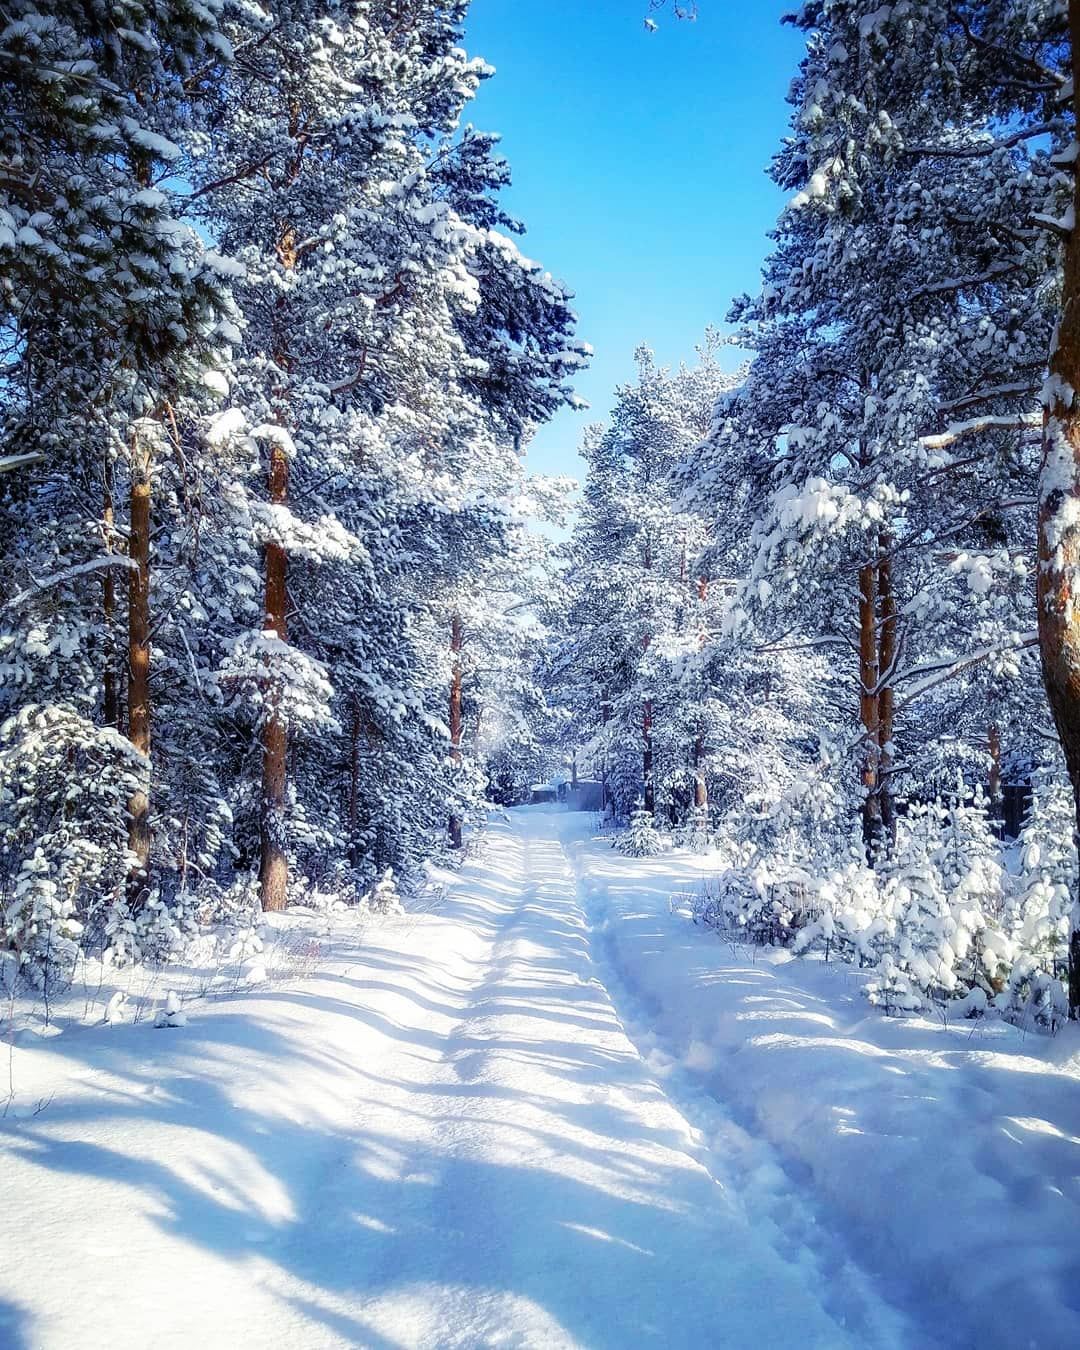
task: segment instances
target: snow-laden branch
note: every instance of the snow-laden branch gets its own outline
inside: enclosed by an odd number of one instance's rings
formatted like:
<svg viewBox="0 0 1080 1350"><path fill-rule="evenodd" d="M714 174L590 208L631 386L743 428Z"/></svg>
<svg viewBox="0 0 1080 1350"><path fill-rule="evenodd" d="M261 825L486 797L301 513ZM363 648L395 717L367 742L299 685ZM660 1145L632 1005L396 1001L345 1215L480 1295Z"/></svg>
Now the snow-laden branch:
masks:
<svg viewBox="0 0 1080 1350"><path fill-rule="evenodd" d="M939 662L926 664L912 669L896 677L897 684L919 676L923 676L896 705L896 711L899 712L931 689L972 667L992 658L1005 651L1022 651L1038 645L1038 632L1032 631L1018 636L1017 641L1011 645L1004 647L999 644L989 645L959 659L947 658Z"/></svg>
<svg viewBox="0 0 1080 1350"><path fill-rule="evenodd" d="M1041 427L1044 416L1040 411L1026 414L1010 415L994 415L951 424L945 432L921 437L920 444L926 449L938 449L945 448L966 437L994 429L1019 430Z"/></svg>
<svg viewBox="0 0 1080 1350"><path fill-rule="evenodd" d="M921 286L912 291L908 298L909 302L924 297L949 294L955 292L971 290L987 283L1015 273L1020 270L1020 263L1002 261L991 265L982 272L959 277L950 278Z"/></svg>
<svg viewBox="0 0 1080 1350"><path fill-rule="evenodd" d="M904 147L903 154L914 157L956 158L965 159L985 158L1002 149L1014 147L1026 140L1052 133L1055 129L1054 124L1044 123L1022 128L1002 138L971 145L913 145Z"/></svg>
<svg viewBox="0 0 1080 1350"><path fill-rule="evenodd" d="M18 468L28 466L42 461L44 457L41 453L36 451L0 456L0 473L10 472Z"/></svg>
<svg viewBox="0 0 1080 1350"><path fill-rule="evenodd" d="M115 567L137 570L136 562L124 554L110 554L99 557L35 581L28 587L7 601L2 608L6 610L17 609L40 593L55 586L63 584L80 576Z"/></svg>
<svg viewBox="0 0 1080 1350"><path fill-rule="evenodd" d="M941 412L955 412L978 403L994 398L1016 395L1027 395L1036 396L1040 391L1040 385L1024 381L1020 381L987 386L940 405Z"/></svg>

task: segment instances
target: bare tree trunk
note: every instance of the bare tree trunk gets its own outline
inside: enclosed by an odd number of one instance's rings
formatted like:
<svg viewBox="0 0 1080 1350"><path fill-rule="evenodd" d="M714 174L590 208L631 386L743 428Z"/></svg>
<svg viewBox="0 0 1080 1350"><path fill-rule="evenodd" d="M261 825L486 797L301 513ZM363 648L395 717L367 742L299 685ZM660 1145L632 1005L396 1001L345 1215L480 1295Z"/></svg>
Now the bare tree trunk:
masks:
<svg viewBox="0 0 1080 1350"><path fill-rule="evenodd" d="M642 728L643 732L643 759L644 805L649 814L655 812L655 793L653 781L653 703L651 699L646 699L643 706Z"/></svg>
<svg viewBox="0 0 1080 1350"><path fill-rule="evenodd" d="M264 719L262 735L263 763L260 838L261 851L260 878L262 909L269 912L280 911L286 907L288 874L285 831L287 788L287 731L277 705L279 694L272 689ZM265 628L283 641L287 641L287 554L278 542L268 542L265 547ZM288 497L289 460L282 446L275 441L270 450L269 493L271 504L286 504Z"/></svg>
<svg viewBox="0 0 1080 1350"><path fill-rule="evenodd" d="M1080 389L1080 234L1076 223L1065 239L1064 276L1057 344L1050 361L1052 397L1045 411L1043 460L1039 496L1039 565L1037 583L1038 622L1044 682L1074 791L1076 806L1076 838L1080 841L1080 596L1076 596L1076 578L1080 572L1080 435L1080 401L1073 392ZM1070 1017L1080 1019L1080 898L1075 897L1068 952ZM1074 112L1080 112L1080 0L1069 0L1068 14L1072 51L1072 83ZM1080 224L1080 171L1074 173L1074 216Z"/></svg>
<svg viewBox="0 0 1080 1350"><path fill-rule="evenodd" d="M880 748L878 774L879 813L884 837L888 844L895 843L896 827L892 782L894 719L894 668L897 656L897 609L890 552L894 542L891 534L883 533L879 539L878 590L880 631L878 678L880 682L878 717L879 723L878 736Z"/></svg>
<svg viewBox="0 0 1080 1350"><path fill-rule="evenodd" d="M288 735L278 704L280 693L271 686L262 728L262 790L260 814L260 885L262 909L267 912L283 911L287 902L288 868L286 841ZM287 641L287 552L278 542L268 542L264 547L265 588L264 631L272 631L282 642ZM270 445L268 473L269 499L272 505L288 505L289 462L285 447L276 438ZM279 312L276 321L274 360L282 375L282 384L275 390L280 424L285 425L289 391L284 377L291 366L283 316L284 296L277 301ZM280 223L276 250L284 271L291 272L296 266L295 232L288 222Z"/></svg>
<svg viewBox="0 0 1080 1350"><path fill-rule="evenodd" d="M147 778L129 799L129 846L135 861L128 888L130 902L134 908L143 903L149 887L150 834L149 817L149 770L151 722L150 665L150 538L151 517L150 440L137 429L132 435L129 555L133 566L129 572L128 599L128 737L132 745L147 761Z"/></svg>
<svg viewBox="0 0 1080 1350"><path fill-rule="evenodd" d="M988 748L990 763L988 793L992 817L996 819L1000 818L1002 802L1002 742L1000 726L994 721L988 728Z"/></svg>
<svg viewBox="0 0 1080 1350"><path fill-rule="evenodd" d="M865 795L863 806L863 837L868 857L871 861L881 836L881 822L879 788L880 731L878 686L879 664L876 616L877 570L875 564L866 564L859 571L859 635L860 720L864 729L864 748L861 777Z"/></svg>
<svg viewBox="0 0 1080 1350"><path fill-rule="evenodd" d="M705 809L708 804L708 794L704 771L704 736L699 733L695 740L693 765L695 778L694 787L694 806L699 810Z"/></svg>
<svg viewBox="0 0 1080 1350"><path fill-rule="evenodd" d="M463 646L463 630L460 615L456 612L452 615L451 628L451 642L452 666L449 711L449 723L452 761L456 766L461 764L462 722L462 678L460 654ZM449 837L452 848L458 849L462 847L463 837L463 825L460 815L451 815L449 822Z"/></svg>
<svg viewBox="0 0 1080 1350"><path fill-rule="evenodd" d="M103 719L106 726L120 729L119 681L116 666L116 648L114 628L116 602L114 570L107 567L103 575L102 590L103 624L104 630ZM104 466L103 515L104 545L106 553L111 553L114 530L114 480L112 460L106 451Z"/></svg>

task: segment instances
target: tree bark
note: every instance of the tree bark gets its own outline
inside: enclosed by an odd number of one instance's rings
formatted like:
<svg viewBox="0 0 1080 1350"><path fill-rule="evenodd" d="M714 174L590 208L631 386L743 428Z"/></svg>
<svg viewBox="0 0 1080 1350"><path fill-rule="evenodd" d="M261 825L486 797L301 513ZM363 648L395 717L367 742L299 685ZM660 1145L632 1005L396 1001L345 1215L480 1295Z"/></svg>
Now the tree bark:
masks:
<svg viewBox="0 0 1080 1350"><path fill-rule="evenodd" d="M645 699L643 707L642 729L643 733L643 759L644 805L649 814L655 812L655 793L653 781L653 700Z"/></svg>
<svg viewBox="0 0 1080 1350"><path fill-rule="evenodd" d="M1076 810L1075 838L1080 842L1080 594L1080 423L1080 365L1080 235L1076 223L1065 241L1063 286L1057 344L1050 361L1050 393L1044 420L1044 445L1039 497L1039 565L1037 581L1038 623L1044 682L1073 787ZM1080 1020L1080 899L1075 895L1068 954L1069 1016ZM1068 12L1071 43L1074 113L1080 113L1080 0L1070 0ZM1080 222L1080 172L1074 172L1074 217Z"/></svg>
<svg viewBox="0 0 1080 1350"><path fill-rule="evenodd" d="M280 912L287 904L288 873L286 823L288 734L277 703L281 695L271 687L263 721L262 740L263 758L260 821L260 885L262 909L267 912ZM264 631L271 631L283 641L287 641L287 555L280 543L268 542L264 549L265 587ZM291 364L287 338L284 294L276 302L273 360L281 373L281 382L275 390L278 422L286 426L289 396L287 377ZM274 505L288 504L289 462L285 448L275 440L270 447L268 474L269 501ZM276 253L286 274L295 268L297 259L295 231L289 221L281 221L278 228ZM290 132L295 135L298 113L295 109L290 113Z"/></svg>
<svg viewBox="0 0 1080 1350"><path fill-rule="evenodd" d="M461 765L462 721L462 678L460 654L463 647L463 631L461 616L455 611L451 621L451 642L452 664L449 709L449 723L451 747L451 759L455 766ZM449 836L451 847L461 849L463 841L463 825L460 815L452 814L449 820Z"/></svg>
<svg viewBox="0 0 1080 1350"><path fill-rule="evenodd" d="M151 722L150 663L150 550L151 505L150 452L148 439L136 431L132 434L129 553L133 566L129 572L128 597L128 737L132 745L147 761L146 778L129 800L129 848L135 859L129 882L129 902L137 909L145 899L149 885L150 837L149 814L149 769Z"/></svg>
<svg viewBox="0 0 1080 1350"><path fill-rule="evenodd" d="M872 860L881 838L881 822L879 789L880 731L878 686L879 664L877 629L877 567L872 563L863 566L859 573L859 636L860 719L864 730L864 748L861 776L864 798L862 810L863 838L868 860Z"/></svg>
<svg viewBox="0 0 1080 1350"><path fill-rule="evenodd" d="M352 713L350 733L350 774L348 815L349 827L349 846L351 862L355 867L359 861L358 832L360 764L360 743L362 731L361 709L359 699L354 695L352 701Z"/></svg>
<svg viewBox="0 0 1080 1350"><path fill-rule="evenodd" d="M282 911L286 906L288 874L285 824L287 789L287 731L278 707L279 692L271 688L262 731L263 763L260 823L260 884L262 909L268 912ZM287 641L287 554L278 542L268 542L265 547L265 608L264 631L272 631L281 641ZM286 504L288 497L289 462L283 447L274 441L270 449L269 496L272 504Z"/></svg>
<svg viewBox="0 0 1080 1350"><path fill-rule="evenodd" d="M882 533L879 542L879 557L877 581L879 606L879 648L878 677L880 684L878 706L879 738L878 781L879 813L884 839L888 845L895 843L896 827L892 781L894 721L894 690L892 682L897 654L897 609L890 552L894 542L890 533Z"/></svg>
<svg viewBox="0 0 1080 1350"><path fill-rule="evenodd" d="M103 721L106 726L120 729L119 683L116 665L116 648L114 628L116 593L114 570L106 567L102 582L102 598L104 637L103 706ZM105 553L111 553L114 530L114 482L112 461L106 452L104 466L103 521Z"/></svg>
<svg viewBox="0 0 1080 1350"><path fill-rule="evenodd" d="M1000 819L1002 804L1002 742L1000 726L994 721L988 728L988 749L990 761L988 792L991 814L994 819Z"/></svg>
<svg viewBox="0 0 1080 1350"><path fill-rule="evenodd" d="M653 781L653 701L647 697L643 702L642 713L643 755L642 762L644 793L644 807L651 815L655 810L655 793ZM643 639L643 652L647 652L651 644L651 634L647 634ZM646 569L651 570L651 551L646 551Z"/></svg>

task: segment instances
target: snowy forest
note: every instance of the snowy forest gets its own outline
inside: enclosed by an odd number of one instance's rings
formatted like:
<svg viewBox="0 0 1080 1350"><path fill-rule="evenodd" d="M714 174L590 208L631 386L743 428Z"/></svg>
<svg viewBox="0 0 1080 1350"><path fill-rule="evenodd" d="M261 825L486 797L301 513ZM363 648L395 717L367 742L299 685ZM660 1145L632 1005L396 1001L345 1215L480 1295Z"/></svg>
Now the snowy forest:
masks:
<svg viewBox="0 0 1080 1350"><path fill-rule="evenodd" d="M234 1006L237 1063L258 1050L263 1083L297 1051L269 1048L276 988L353 1001L371 942L395 954L382 975L411 989L435 960L457 990L490 928L489 984L517 962L517 990L561 985L536 954L562 952L569 986L632 989L613 1017L696 1131L745 1161L733 1189L813 1259L815 1274L755 1228L755 1276L673 1300L676 1276L612 1272L612 1292L572 1298L548 1267L478 1309L473 1272L413 1260L424 1312L403 1312L385 1286L362 1317L336 1285L316 1320L295 1325L292 1346L976 1345L1064 1344L1079 1331L1067 1238L1078 1201L1080 958L1080 473L1079 0L808 0L784 19L801 46L768 176L784 203L747 284L678 365L657 358L648 331L626 335L636 371L583 434L580 476L532 472L529 445L551 419L586 406L577 386L593 355L557 258L531 259L499 136L471 124L471 103L496 72L469 47L469 0L8 0L0 20L0 918L0 981L11 1128L61 1120L53 1023L72 1062L121 1081L119 1029L169 1031ZM920 1148L853 1168L866 1206L899 1206L874 1243L822 1132L793 1120L789 1092L841 1111L810 1051L757 1069L738 982L790 978L787 1017L854 1018L869 1065L894 1055L972 1055L950 1089L924 1082ZM340 1067L307 1067L289 1091L282 1159L317 1149L300 1131L348 1062L378 1059L362 1018L347 1035L324 1010L296 1039ZM526 1101L552 1063L480 1072L486 1056L532 1052L495 1028L501 1006L480 981L455 1069ZM593 22L629 24L645 46L731 16L727 0L625 0ZM927 1155L952 1146L957 1226L905 1258L900 1294L878 1278L899 1235L940 1223ZM56 1299L22 1330L0 1279L0 1347L83 1345ZM1039 1159L1020 1175L989 1134L968 1139L972 1092L988 1119L1039 1120ZM656 1236L611 1217L607 1242L661 1244L680 1271L700 1263L699 1242L743 1243L725 1228ZM206 1345L271 1344L276 1313L254 1303L200 1335ZM19 1135L0 1132L0 1157L13 1159L12 1251L42 1194L41 1174L14 1167ZM304 1307L341 1234L330 1228L286 1266ZM781 1206L778 1175L802 1165L813 1173L824 1218ZM219 1219L190 1216L213 1260L239 1259ZM389 1138L409 1135L384 1084L370 1105ZM136 1315L100 1325L101 1345L140 1345ZM657 1175L697 1213L708 1204L666 1162ZM472 1194L507 1196L492 1177L452 1189L454 1214ZM390 1003L413 1049L442 1042ZM1013 1209L977 1208L985 1168ZM41 1150L77 1147L81 1127L65 1118ZM363 1228L360 1268L399 1212ZM739 1086L716 1087L726 1052L744 1054ZM1006 1299L1025 1324L1011 1341L993 1313ZM501 1230L520 1223L536 1201L524 1190ZM578 967L578 930L606 954ZM740 1306L729 1341L714 1329L733 1299ZM31 1305L29 1275L9 1290L13 1309ZM820 1305L804 1301L821 1280L843 1291ZM519 881L516 919L491 917ZM776 1295L768 1332L750 1307ZM183 1118L208 1130L209 1097ZM140 1241L116 1219L103 1240Z"/></svg>

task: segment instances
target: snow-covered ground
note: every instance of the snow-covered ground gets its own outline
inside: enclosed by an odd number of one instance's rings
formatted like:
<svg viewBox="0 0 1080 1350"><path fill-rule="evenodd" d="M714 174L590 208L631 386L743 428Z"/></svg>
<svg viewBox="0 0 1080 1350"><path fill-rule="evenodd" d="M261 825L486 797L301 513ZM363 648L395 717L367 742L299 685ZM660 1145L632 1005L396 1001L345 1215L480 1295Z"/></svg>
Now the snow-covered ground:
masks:
<svg viewBox="0 0 1080 1350"><path fill-rule="evenodd" d="M412 1347L416 1346L1050 1346L1077 1341L1080 1257L1069 1256L1080 1204L1080 1092L1075 1038L1026 1038L1006 1027L887 1021L865 1007L847 971L727 947L670 905L696 883L694 858L624 859L589 837L590 816L529 807L493 824L487 843L436 911L361 925L349 917L330 917L311 957L234 997L189 1001L182 1027L61 1019L59 1036L23 1023L6 1063L16 1095L0 1130L0 1347Z"/></svg>

